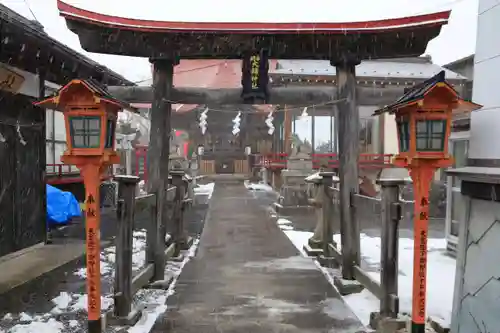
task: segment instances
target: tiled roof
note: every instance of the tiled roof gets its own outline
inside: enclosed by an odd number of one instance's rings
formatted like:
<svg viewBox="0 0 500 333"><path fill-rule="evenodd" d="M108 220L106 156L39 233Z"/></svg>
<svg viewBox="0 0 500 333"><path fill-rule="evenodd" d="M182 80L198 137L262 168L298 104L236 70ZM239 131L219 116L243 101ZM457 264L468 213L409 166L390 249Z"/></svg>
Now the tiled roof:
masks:
<svg viewBox="0 0 500 333"><path fill-rule="evenodd" d="M90 88L94 94L101 98L114 102L120 105L124 108L131 108L131 106L126 102L117 99L110 94L105 86L93 79L83 79L85 80L81 80L84 84Z"/></svg>
<svg viewBox="0 0 500 333"><path fill-rule="evenodd" d="M421 83L410 88L406 89L404 95L391 104L384 107L374 112L374 116L386 112L390 112L398 108L398 106L402 106L407 104L424 98L425 94L429 91L436 86L437 83L444 83L449 86L449 88L455 91L453 87L448 84L445 79L445 71L443 70L437 74Z"/></svg>
<svg viewBox="0 0 500 333"><path fill-rule="evenodd" d="M405 94L397 100L392 104L402 104L411 102L420 99L422 99L427 92L434 87L437 83L441 82L446 83L445 78L445 72L444 70L427 80L415 86L405 90Z"/></svg>
<svg viewBox="0 0 500 333"><path fill-rule="evenodd" d="M39 101L35 102L35 105L43 105L46 107L57 109L57 105L54 105L55 97L59 96L59 95L69 87L74 84L82 84L94 94L98 97L104 100L109 101L120 106L122 108L134 112L138 111L128 103L115 98L108 91L106 87L99 82L93 79L74 79L65 85L61 87L50 96L46 97Z"/></svg>
<svg viewBox="0 0 500 333"><path fill-rule="evenodd" d="M241 60L181 60L179 64L174 69L174 86L179 87L219 88L236 88L241 87L241 81L242 65ZM199 105L185 105L175 104L171 106L175 112L181 113L191 111ZM264 105L259 105L255 108L265 112L269 112L269 107ZM140 86L152 86L152 79L141 83ZM146 108L150 107L150 104L140 103L133 106ZM270 68L276 68L276 60L271 60Z"/></svg>
<svg viewBox="0 0 500 333"><path fill-rule="evenodd" d="M444 70L447 78L453 80L467 80L467 78L459 74L427 61L411 61L411 58L406 62L400 59L396 60L386 59L388 60L370 60L362 61L356 68L356 77L362 80L363 77L377 77L385 79L427 79ZM329 61L317 60L278 60L279 69L270 72L275 75L286 75L335 76L336 72L335 67L330 65Z"/></svg>

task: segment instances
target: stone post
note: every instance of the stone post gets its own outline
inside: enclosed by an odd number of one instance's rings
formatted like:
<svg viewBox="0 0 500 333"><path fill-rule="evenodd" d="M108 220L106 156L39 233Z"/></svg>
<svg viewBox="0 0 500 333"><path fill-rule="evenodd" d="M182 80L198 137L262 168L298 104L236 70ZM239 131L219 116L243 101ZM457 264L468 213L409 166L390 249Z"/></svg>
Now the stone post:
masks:
<svg viewBox="0 0 500 333"><path fill-rule="evenodd" d="M331 243L336 247L333 241L333 207L332 188L333 182L334 172L328 171L323 171L318 174L322 177L322 220L322 245L323 253L320 257L320 261L323 265L330 267L335 261L331 252L330 245Z"/></svg>
<svg viewBox="0 0 500 333"><path fill-rule="evenodd" d="M114 308L113 315L116 320L121 321L133 321L138 315L137 311L132 311L132 303L133 299L132 288L132 276L133 234L136 186L139 181L139 177L121 176L116 176L115 179L119 184L118 193L119 191L117 209L118 227L116 239L116 262L115 266L114 297Z"/></svg>
<svg viewBox="0 0 500 333"><path fill-rule="evenodd" d="M381 317L397 318L399 305L398 296L398 273L399 229L399 225L402 215L401 206L399 202L400 192L400 186L407 184L406 180L390 179L380 179L376 181L381 187L381 222L382 226L381 245L381 270L380 283L382 291L382 297L380 300L380 313Z"/></svg>
<svg viewBox="0 0 500 333"><path fill-rule="evenodd" d="M184 201L187 188L186 187L186 182L184 178L185 172L181 169L175 169L170 171L172 178L172 185L176 187L175 202L173 215L172 220L172 225L173 229L172 231L173 241L176 243L175 256L179 255L181 250L186 249L187 240L187 236L184 229L183 216L184 206Z"/></svg>
<svg viewBox="0 0 500 333"><path fill-rule="evenodd" d="M322 244L323 228L323 218L322 207L323 193L321 185L322 183L322 177L317 173L305 178L305 182L313 186L311 198L309 199L309 203L314 209L316 220L316 225L313 236L308 240L308 244L304 245L304 251L310 256L317 256L322 254L323 242Z"/></svg>
<svg viewBox="0 0 500 333"><path fill-rule="evenodd" d="M198 158L195 152L192 156L191 159L191 166L190 170L192 178L192 186L195 187L196 187L197 182L197 178L199 169Z"/></svg>
<svg viewBox="0 0 500 333"><path fill-rule="evenodd" d="M304 179L312 172L312 161L310 155L305 153L295 152L288 159L287 164L287 168L281 171L282 182L280 190L280 195L277 206L278 212L279 214L291 209L295 210L298 209L309 209L308 185Z"/></svg>

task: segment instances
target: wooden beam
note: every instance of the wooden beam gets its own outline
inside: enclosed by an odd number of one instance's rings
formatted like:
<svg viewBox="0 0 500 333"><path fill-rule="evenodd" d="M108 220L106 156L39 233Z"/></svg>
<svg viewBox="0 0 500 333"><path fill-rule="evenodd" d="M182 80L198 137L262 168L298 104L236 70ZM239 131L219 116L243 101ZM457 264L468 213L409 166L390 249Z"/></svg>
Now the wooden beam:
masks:
<svg viewBox="0 0 500 333"><path fill-rule="evenodd" d="M284 86L270 88L270 98L267 104L281 105L285 104L289 106L298 105L320 105L328 102L334 100L337 93L337 87L333 86ZM170 101L175 104L197 104L220 105L240 105L244 103L240 96L241 94L241 88L227 88L223 89L205 88L178 88L171 89ZM403 95L403 86L389 86L385 87L357 86L356 91L358 105L385 105L391 103ZM153 101L153 91L152 87L109 86L107 90L116 98L131 103L149 103Z"/></svg>

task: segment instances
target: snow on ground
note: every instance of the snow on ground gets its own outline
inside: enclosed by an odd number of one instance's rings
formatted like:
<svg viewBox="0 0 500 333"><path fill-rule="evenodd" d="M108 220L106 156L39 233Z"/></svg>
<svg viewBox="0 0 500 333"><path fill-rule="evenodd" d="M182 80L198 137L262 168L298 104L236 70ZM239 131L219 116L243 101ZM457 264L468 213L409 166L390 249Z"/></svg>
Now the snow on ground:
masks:
<svg viewBox="0 0 500 333"><path fill-rule="evenodd" d="M446 239L436 239L428 238L427 315L443 322L445 327L450 325L454 289L455 269L456 264L454 259L445 255ZM400 313L411 313L413 261L413 250L414 246L413 239L399 238L399 283ZM361 293L344 296L344 299L364 324L368 325L370 313L379 310L379 301L375 296L365 289ZM371 237L361 233L361 251L363 259L373 271L368 274L380 282L380 237ZM307 244L308 240L314 233L309 232L293 230L292 222L281 217L278 221L278 225L302 254L307 256L302 247ZM327 269L319 266L333 285L333 276L339 275L339 271L334 269ZM335 241L340 245L340 235L333 235Z"/></svg>
<svg viewBox="0 0 500 333"><path fill-rule="evenodd" d="M77 320L70 320L66 322L59 321L54 318L57 314L79 313L87 311L87 294L62 292L53 299L54 308L48 313L41 315L31 315L26 313L16 314L7 314L2 320L7 321L20 321L6 332L10 333L48 333L81 332L86 331ZM166 272L174 274L174 279L168 290L142 289L138 291L134 298L135 302L143 308L143 314L139 322L128 330L129 333L148 333L159 315L165 311L167 297L173 294L177 279L184 266L195 254L199 240L195 240L192 246L188 251L182 262L167 262ZM133 272L138 271L145 263L146 234L145 230L133 232ZM116 248L114 246L103 249L100 262L102 279L114 277L114 266L116 259ZM113 305L113 299L111 294L101 296L102 311L107 310ZM86 278L86 268L81 268L72 273L82 279ZM0 329L0 333L5 332Z"/></svg>
<svg viewBox="0 0 500 333"><path fill-rule="evenodd" d="M320 176L320 171L317 172L310 175L305 178L305 181L314 181L321 180L322 178L321 174ZM332 177L333 181L339 181L339 180L338 176L334 176Z"/></svg>
<svg viewBox="0 0 500 333"><path fill-rule="evenodd" d="M259 183L250 183L247 179L244 183L245 187L250 190L257 191L263 191L270 192L274 192L273 188L269 185L261 182Z"/></svg>
<svg viewBox="0 0 500 333"><path fill-rule="evenodd" d="M161 314L165 312L167 308L166 303L167 298L175 293L175 286L178 278L184 266L191 258L195 256L199 240L196 239L181 263L169 262L166 269L174 274L174 279L167 290L140 290L146 296L142 303L146 305L146 307L143 311L143 315L137 324L126 331L129 333L148 333L152 328L156 320Z"/></svg>
<svg viewBox="0 0 500 333"><path fill-rule="evenodd" d="M145 181L144 180L140 180L138 184L139 192L140 195L145 195L147 194Z"/></svg>
<svg viewBox="0 0 500 333"><path fill-rule="evenodd" d="M203 184L197 184L197 186L198 187L194 188L194 193L200 195L207 195L209 200L211 198L214 190L215 183L211 182L213 183Z"/></svg>

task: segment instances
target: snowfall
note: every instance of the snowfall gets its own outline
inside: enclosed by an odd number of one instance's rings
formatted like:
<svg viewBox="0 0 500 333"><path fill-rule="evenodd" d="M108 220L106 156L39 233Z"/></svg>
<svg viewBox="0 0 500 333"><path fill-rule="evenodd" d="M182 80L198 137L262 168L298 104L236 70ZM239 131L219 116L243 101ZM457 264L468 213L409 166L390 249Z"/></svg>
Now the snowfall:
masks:
<svg viewBox="0 0 500 333"><path fill-rule="evenodd" d="M87 295L74 293L62 292L51 300L53 308L49 313L41 314L21 313L15 314L9 313L1 320L3 324L16 323L7 331L0 329L0 333L57 333L70 332L74 333L86 331L84 322L73 319L65 320L60 318L77 318L76 314L87 312ZM195 254L198 243L196 239L190 249L186 251L183 262L167 262L166 273L175 276L168 290L140 289L134 298L135 302L142 310L142 316L138 323L128 329L127 333L146 333L150 331L156 320L167 308L166 302L168 297L174 293L177 279L184 266ZM133 231L133 268L135 272L145 265L146 230ZM116 248L112 245L101 252L100 266L102 279L110 279L114 277L115 254ZM195 193L211 197L214 189L214 182L209 184L199 185L195 189ZM113 304L112 294L106 294L101 297L102 310L105 311L111 308ZM80 268L71 274L84 279L86 276L86 268ZM114 327L115 331L121 327Z"/></svg>
<svg viewBox="0 0 500 333"><path fill-rule="evenodd" d="M87 294L62 292L52 300L53 308L50 313L42 314L31 314L25 313L5 315L2 321L6 324L10 321L21 322L6 331L0 329L0 333L45 333L82 332L86 330L80 321L74 319L68 320L57 319L59 314L75 314L87 311ZM166 311L166 298L173 294L177 278L185 264L194 256L199 240L195 240L193 244L186 254L182 262L167 262L166 273L173 274L174 279L168 290L161 290L143 289L139 290L135 297L142 308L142 316L138 323L126 331L130 333L144 333L149 332L160 314ZM133 270L136 271L145 265L145 230L133 232ZM115 261L115 247L108 247L101 252L101 275L103 279L114 275L113 269ZM108 310L113 304L112 294L101 296L101 306L103 311ZM86 277L86 268L80 268L72 273L82 278Z"/></svg>
<svg viewBox="0 0 500 333"><path fill-rule="evenodd" d="M446 240L442 239L428 239L428 295L427 314L445 327L449 325L451 314L455 274L455 260L445 255ZM52 300L54 306L50 313L42 314L21 313L4 315L3 322L12 321L18 323L7 331L0 330L0 333L47 333L82 332L82 322L74 320L58 320L58 314L86 311L87 295L62 292ZM169 296L174 294L176 281L184 266L195 254L199 240L195 240L182 262L168 262L166 271L174 275L174 280L168 290L140 290L136 296L143 308L141 320L134 326L128 329L127 333L146 333L150 331L156 320L167 308L166 301ZM413 239L399 238L399 291L401 313L411 313L411 306L413 247ZM365 288L361 293L344 296L344 299L364 325L368 326L370 313L379 310L379 300ZM372 237L361 233L361 251L363 260L372 268L380 268L380 237ZM277 218L277 224L304 257L308 255L302 249L313 233L295 230L292 221L282 218ZM140 230L133 233L133 270L139 270L145 263L145 230ZM113 276L115 259L115 247L108 247L101 252L101 274L103 278ZM195 193L211 197L214 189L214 183L199 186L195 189ZM245 186L251 191L260 191L273 192L272 188L265 184L251 184L246 181ZM333 277L341 275L338 270L325 268L317 264L333 287ZM102 310L108 310L113 304L112 295L102 295ZM86 274L85 268L74 271L74 275L85 278ZM380 281L380 272L368 272L375 279ZM332 235L336 242L340 245L340 235Z"/></svg>

